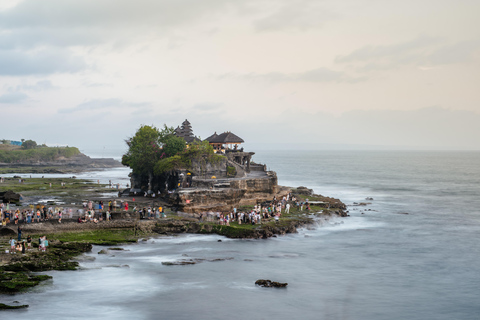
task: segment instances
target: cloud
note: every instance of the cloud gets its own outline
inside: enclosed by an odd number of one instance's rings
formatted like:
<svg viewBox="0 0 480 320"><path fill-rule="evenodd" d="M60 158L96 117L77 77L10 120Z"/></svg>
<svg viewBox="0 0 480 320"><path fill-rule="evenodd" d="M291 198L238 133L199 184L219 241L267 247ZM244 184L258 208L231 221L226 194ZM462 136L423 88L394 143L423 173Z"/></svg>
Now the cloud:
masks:
<svg viewBox="0 0 480 320"><path fill-rule="evenodd" d="M7 76L32 75L43 75L62 72L65 73L72 73L80 71L86 68L87 65L83 58L74 55L67 50L60 50L44 49L42 50L25 52L13 50L5 51L0 51L0 75Z"/></svg>
<svg viewBox="0 0 480 320"><path fill-rule="evenodd" d="M136 111L140 110L145 111L145 107L146 108L150 107L151 103L138 103L126 102L120 99L113 98L111 99L96 99L85 102L78 105L76 107L59 109L57 113L73 113L89 111L88 112L94 111L103 112L106 110L111 111L115 111L121 109L125 112L125 109L131 109Z"/></svg>
<svg viewBox="0 0 480 320"><path fill-rule="evenodd" d="M7 93L0 96L0 103L3 104L17 104L22 102L28 99L28 95L24 94L26 93L16 92L12 92L14 93Z"/></svg>
<svg viewBox="0 0 480 320"><path fill-rule="evenodd" d="M480 41L476 40L458 42L451 44L445 43L444 39L429 37L419 37L413 40L396 44L376 46L372 45L368 45L358 49L347 55L336 56L335 63L350 63L355 65L362 71L366 71L390 69L405 65L412 65L423 68L430 68L434 66L469 62L473 58L474 54L480 50Z"/></svg>
<svg viewBox="0 0 480 320"><path fill-rule="evenodd" d="M200 104L196 104L192 107L192 111L200 113L207 113L218 112L219 110L223 105L223 103L198 103Z"/></svg>
<svg viewBox="0 0 480 320"><path fill-rule="evenodd" d="M31 85L25 84L19 85L13 90L18 91L24 90L33 91L43 91L52 90L57 88L59 87L54 86L50 80L41 80L34 83L36 84Z"/></svg>
<svg viewBox="0 0 480 320"><path fill-rule="evenodd" d="M365 80L362 78L352 77L345 73L344 72L336 71L323 67L297 73L287 73L275 72L259 74L257 73L251 73L241 74L231 73L220 75L216 77L218 80L227 79L237 79L251 81L257 80L271 82L312 82L316 83L325 82L342 82L353 83Z"/></svg>
<svg viewBox="0 0 480 320"><path fill-rule="evenodd" d="M255 21L254 22L254 26L257 31L280 31L288 29L298 29L303 30L321 26L327 21L333 19L336 15L329 11L318 1L299 0L301 1L290 1L284 4L280 2L273 3L268 3L269 6L276 6L275 10L271 7L269 11L273 11L273 13Z"/></svg>
<svg viewBox="0 0 480 320"><path fill-rule="evenodd" d="M152 34L157 35L171 28L189 24L202 19L206 16L211 16L228 7L236 1L210 0L199 1L195 0L140 0L134 1L126 0L104 0L96 1L74 0L26 0L13 7L0 12L0 30L7 31L0 35L0 47L17 48L17 47L26 48L42 45L60 46L93 45L105 42L132 41L137 41L140 35Z"/></svg>

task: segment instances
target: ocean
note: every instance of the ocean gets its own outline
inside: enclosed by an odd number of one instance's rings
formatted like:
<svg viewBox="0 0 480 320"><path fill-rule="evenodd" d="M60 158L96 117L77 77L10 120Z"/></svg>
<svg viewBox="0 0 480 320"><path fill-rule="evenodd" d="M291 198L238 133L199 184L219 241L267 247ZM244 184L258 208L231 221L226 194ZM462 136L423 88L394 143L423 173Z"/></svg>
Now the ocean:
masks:
<svg viewBox="0 0 480 320"><path fill-rule="evenodd" d="M0 297L2 303L18 302L31 305L27 310L2 312L2 319L246 319L423 319L480 319L480 313L480 187L480 152L334 151L265 151L255 153L254 162L268 164L268 168L277 172L279 185L306 186L320 194L339 198L348 205L350 217L317 220L317 225L301 230L296 234L263 240L234 240L214 235L184 235L146 239L136 244L121 246L126 250L98 256L102 247L94 246L94 251L80 257L81 270L46 272L54 278L24 294ZM259 278L288 283L287 289L260 288L254 285ZM177 266L161 265L165 261L174 261L187 258L207 259L195 265ZM115 179L127 181L121 172L115 171ZM107 179L110 172L103 171L100 178ZM353 203L368 202L366 206L354 206Z"/></svg>

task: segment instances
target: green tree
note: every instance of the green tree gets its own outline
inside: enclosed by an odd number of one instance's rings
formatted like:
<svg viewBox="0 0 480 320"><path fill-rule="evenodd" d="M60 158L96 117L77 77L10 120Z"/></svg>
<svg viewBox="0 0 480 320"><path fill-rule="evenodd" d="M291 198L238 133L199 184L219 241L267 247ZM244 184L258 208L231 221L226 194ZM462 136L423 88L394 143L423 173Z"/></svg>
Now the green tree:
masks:
<svg viewBox="0 0 480 320"><path fill-rule="evenodd" d="M37 143L35 141L31 140L27 140L22 143L22 148L25 149L33 149L37 147Z"/></svg>
<svg viewBox="0 0 480 320"><path fill-rule="evenodd" d="M174 135L168 135L164 137L163 142L163 150L164 156L169 157L173 156L185 150L186 146L186 143L184 139L180 137L178 137Z"/></svg>
<svg viewBox="0 0 480 320"><path fill-rule="evenodd" d="M156 127L144 125L139 128L134 136L126 140L129 149L126 154L122 158L122 164L130 167L136 173L149 176L149 191L151 188L151 184L153 177L153 170L155 163L161 158L161 151L160 132Z"/></svg>
<svg viewBox="0 0 480 320"><path fill-rule="evenodd" d="M122 156L122 164L130 167L135 173L148 176L149 185L148 187L151 191L154 169L155 165L160 159L170 157L184 150L186 146L184 139L175 136L174 129L165 125L161 132L157 127L144 125L139 128L134 136L126 140L129 149L126 154Z"/></svg>

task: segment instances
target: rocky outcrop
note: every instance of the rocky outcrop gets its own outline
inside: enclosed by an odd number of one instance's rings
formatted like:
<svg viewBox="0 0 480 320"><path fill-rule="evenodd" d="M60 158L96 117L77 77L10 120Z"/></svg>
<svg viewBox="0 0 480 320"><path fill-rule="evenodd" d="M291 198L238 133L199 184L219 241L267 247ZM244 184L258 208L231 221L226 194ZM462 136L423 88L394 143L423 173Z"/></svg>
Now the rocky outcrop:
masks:
<svg viewBox="0 0 480 320"><path fill-rule="evenodd" d="M68 168L85 170L86 169L96 169L118 167L124 166L118 161L111 158L91 158L82 153L69 158L60 157L52 161L40 161L36 160L26 161L14 163L0 163L0 167L18 168L19 167L31 167L35 168L48 167L59 167L59 169L63 169Z"/></svg>
<svg viewBox="0 0 480 320"><path fill-rule="evenodd" d="M7 191L1 192L0 193L0 202L7 203L16 203L20 201L20 194L18 194L10 190Z"/></svg>
<svg viewBox="0 0 480 320"><path fill-rule="evenodd" d="M263 287L269 287L284 288L289 284L287 283L282 283L269 280L265 280L261 279L255 282L256 285Z"/></svg>
<svg viewBox="0 0 480 320"><path fill-rule="evenodd" d="M253 205L259 202L270 200L278 193L280 189L277 183L277 177L275 172L269 172L262 175L249 177L242 179L205 179L201 181L199 179L195 180L197 186L201 185L204 187L188 188L183 188L176 191L170 198L170 203L180 211L191 213L197 212L218 211L231 211L235 207L246 205Z"/></svg>

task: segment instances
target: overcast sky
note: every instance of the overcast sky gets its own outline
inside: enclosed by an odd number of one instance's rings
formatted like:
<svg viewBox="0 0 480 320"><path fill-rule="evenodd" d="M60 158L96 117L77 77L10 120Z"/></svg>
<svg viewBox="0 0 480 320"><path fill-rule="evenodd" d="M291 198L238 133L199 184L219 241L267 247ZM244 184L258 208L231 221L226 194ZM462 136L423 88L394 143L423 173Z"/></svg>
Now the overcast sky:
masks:
<svg viewBox="0 0 480 320"><path fill-rule="evenodd" d="M188 118L196 135L205 138L214 132L232 131L253 147L290 148L317 148L455 149L480 150L480 0L325 0L24 0L0 0L0 137L13 140L30 139L49 144L74 145L82 149L123 147L125 138L132 136L142 124L175 127Z"/></svg>

